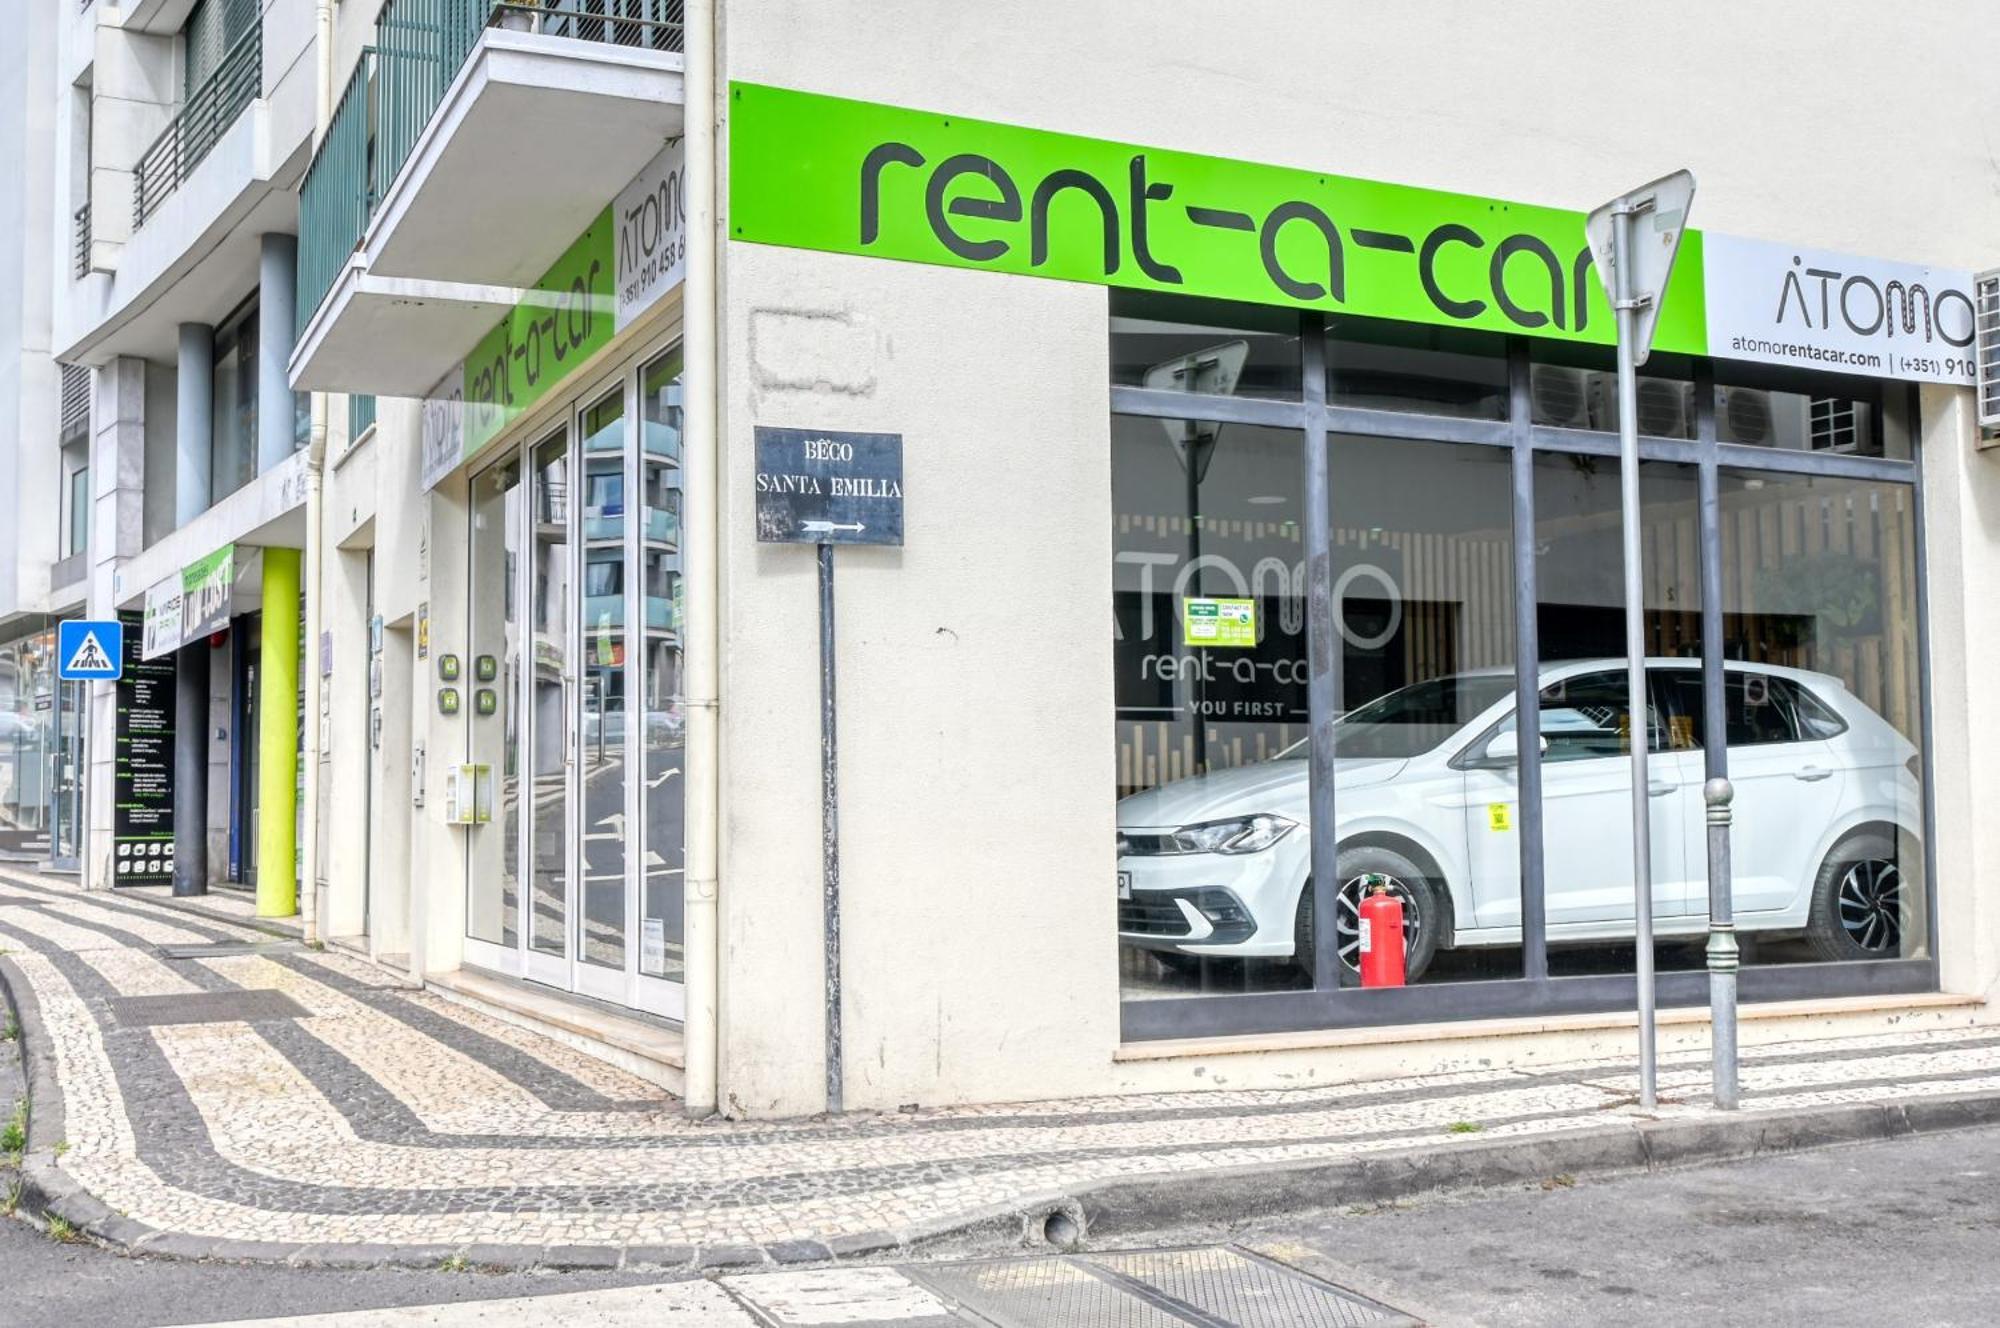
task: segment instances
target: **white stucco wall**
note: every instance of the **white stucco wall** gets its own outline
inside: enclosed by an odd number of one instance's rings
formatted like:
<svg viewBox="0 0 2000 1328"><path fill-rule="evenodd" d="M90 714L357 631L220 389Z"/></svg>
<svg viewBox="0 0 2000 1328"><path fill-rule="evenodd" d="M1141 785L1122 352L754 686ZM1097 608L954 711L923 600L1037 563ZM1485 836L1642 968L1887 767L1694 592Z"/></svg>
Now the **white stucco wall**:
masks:
<svg viewBox="0 0 2000 1328"><path fill-rule="evenodd" d="M897 431L905 436L909 526L903 551L841 553L839 595L849 1105L864 1107L1200 1082L1195 1061L1114 1065L1118 1036L1112 907L1110 550L1105 293L1053 282L730 243L723 252L723 1066L726 1106L759 1115L818 1109L821 1062L815 609L810 551L756 546L749 512L752 430L758 424ZM899 0L866 6L762 0L725 7L725 76L1125 141L1581 209L1678 165L1699 177L1698 226L1866 254L1979 268L1995 262L2000 200L1983 129L2000 109L2000 89L1978 63L2000 33L2000 10L1960 3L1925 12L1851 1L1642 10L1585 3L1302 6L1275 0L1216 6L1143 0L963 7ZM1927 390L1925 445L1937 689L1940 902L1947 988L1984 994L2000 972L2000 920L1982 896L2000 855L1974 811L1999 774L1973 669L2000 616L1978 593L1995 553L2000 457L1972 452L1963 392ZM1271 1082L1463 1063L1462 1045L1431 1043L1324 1060L1235 1058L1230 1079ZM1572 1030L1535 1054L1598 1045Z"/></svg>

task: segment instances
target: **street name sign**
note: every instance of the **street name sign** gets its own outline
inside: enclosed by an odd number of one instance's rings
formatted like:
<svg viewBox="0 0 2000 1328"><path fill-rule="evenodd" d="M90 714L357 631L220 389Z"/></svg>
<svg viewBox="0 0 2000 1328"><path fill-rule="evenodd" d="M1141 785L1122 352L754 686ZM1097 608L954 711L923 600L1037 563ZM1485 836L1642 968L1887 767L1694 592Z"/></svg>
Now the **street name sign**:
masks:
<svg viewBox="0 0 2000 1328"><path fill-rule="evenodd" d="M755 428L757 537L760 542L827 544L902 545L904 509L901 435L764 427Z"/></svg>

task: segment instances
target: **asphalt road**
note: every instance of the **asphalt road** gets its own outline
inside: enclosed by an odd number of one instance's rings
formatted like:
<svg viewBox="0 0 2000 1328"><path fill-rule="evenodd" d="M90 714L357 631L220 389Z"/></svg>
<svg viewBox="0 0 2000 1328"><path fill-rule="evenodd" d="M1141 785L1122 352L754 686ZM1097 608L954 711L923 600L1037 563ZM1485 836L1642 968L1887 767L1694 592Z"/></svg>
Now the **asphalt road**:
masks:
<svg viewBox="0 0 2000 1328"><path fill-rule="evenodd" d="M1369 1211L1272 1222L1234 1233L1234 1239L1439 1324L1509 1325L1616 1323L1622 1328L1667 1324L1970 1325L2000 1322L2000 1131L1983 1129L1666 1173L1438 1199Z"/></svg>
<svg viewBox="0 0 2000 1328"><path fill-rule="evenodd" d="M1971 1325L1993 1323L2000 1310L2000 1128L1830 1150L1654 1175L1562 1183L1258 1223L1246 1229L1158 1232L1162 1245L1233 1240L1442 1325L1653 1324ZM54 1244L20 1222L0 1220L0 1326L144 1328L379 1306L484 1301L633 1284L647 1279L609 1274L499 1274L414 1271L336 1272L128 1259L99 1249ZM435 1323L481 1322L491 1306L437 1316ZM660 1323L714 1323L713 1318L668 1316Z"/></svg>

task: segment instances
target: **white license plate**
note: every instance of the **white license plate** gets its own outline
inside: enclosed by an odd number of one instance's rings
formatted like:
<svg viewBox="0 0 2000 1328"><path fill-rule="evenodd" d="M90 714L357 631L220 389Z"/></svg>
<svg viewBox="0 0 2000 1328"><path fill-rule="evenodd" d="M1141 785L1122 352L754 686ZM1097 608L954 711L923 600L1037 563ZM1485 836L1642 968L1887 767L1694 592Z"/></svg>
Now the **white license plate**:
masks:
<svg viewBox="0 0 2000 1328"><path fill-rule="evenodd" d="M1130 900L1132 896L1132 874L1128 871L1118 871L1117 876L1118 900Z"/></svg>

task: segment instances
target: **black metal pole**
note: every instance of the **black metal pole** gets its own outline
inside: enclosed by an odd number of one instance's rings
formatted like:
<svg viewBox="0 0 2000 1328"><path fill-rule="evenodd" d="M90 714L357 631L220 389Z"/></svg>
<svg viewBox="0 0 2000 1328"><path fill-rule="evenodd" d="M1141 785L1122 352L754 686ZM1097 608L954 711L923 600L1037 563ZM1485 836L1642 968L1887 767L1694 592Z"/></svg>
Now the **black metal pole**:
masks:
<svg viewBox="0 0 2000 1328"><path fill-rule="evenodd" d="M838 813L833 555L832 544L820 543L818 549L820 682L822 743L823 896L826 1048L825 1055L826 1111L831 1114L843 1111L843 1075Z"/></svg>

